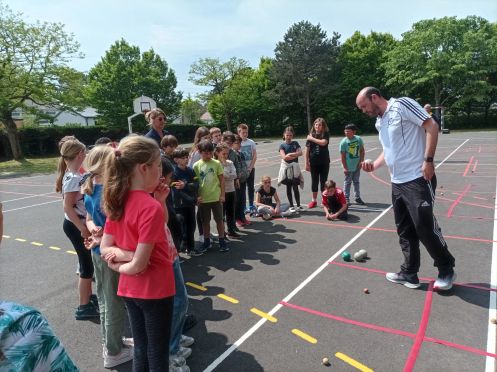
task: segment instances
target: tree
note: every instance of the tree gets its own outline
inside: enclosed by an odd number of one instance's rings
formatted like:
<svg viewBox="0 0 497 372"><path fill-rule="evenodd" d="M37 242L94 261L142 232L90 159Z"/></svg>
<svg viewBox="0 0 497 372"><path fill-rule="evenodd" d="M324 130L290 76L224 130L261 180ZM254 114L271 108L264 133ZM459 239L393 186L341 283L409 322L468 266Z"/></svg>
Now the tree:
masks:
<svg viewBox="0 0 497 372"><path fill-rule="evenodd" d="M236 75L245 69L249 67L248 62L242 59L232 58L226 62L221 63L218 58L208 58L200 59L190 66L190 81L197 85L211 87L212 89L207 96L208 100L215 100L217 105L222 108L228 130L231 130L232 124L232 105L230 99L224 95L225 90Z"/></svg>
<svg viewBox="0 0 497 372"><path fill-rule="evenodd" d="M181 102L181 112L182 124L195 124L199 121L201 116L205 109L199 100L194 99L193 100L189 94L188 97Z"/></svg>
<svg viewBox="0 0 497 372"><path fill-rule="evenodd" d="M148 96L156 101L158 107L162 108L169 115L174 116L178 114L181 103L181 93L175 92L177 82L174 71L168 67L167 63L151 49L141 54L139 47L130 45L123 39L113 44L102 59L90 71L88 77L88 89L87 94L92 106L96 108L101 116L100 121L109 127L121 127L126 125L127 119L133 112L132 100L142 95Z"/></svg>
<svg viewBox="0 0 497 372"><path fill-rule="evenodd" d="M77 103L73 98L82 96L81 92L75 92L76 87L81 87L82 75L66 65L73 58L83 57L79 52L79 44L74 40L74 36L65 32L62 23L39 23L29 24L25 22L21 13L14 13L6 6L0 4L0 120L5 126L11 149L14 159L19 160L24 158L16 125L12 117L12 112L17 108L28 108L32 111L38 111L37 106L27 106L30 101L38 105L46 105L55 104L62 106Z"/></svg>
<svg viewBox="0 0 497 372"><path fill-rule="evenodd" d="M470 16L459 20L455 17L446 17L439 19L424 20L414 24L411 30L403 34L403 39L388 54L388 59L385 64L387 85L407 94L420 92L427 89L431 90L433 100L437 106L449 102L456 105L471 101L482 101L491 89L495 89L488 80L489 76L497 71L497 27L480 17Z"/></svg>
<svg viewBox="0 0 497 372"><path fill-rule="evenodd" d="M332 39L328 39L326 32L322 30L319 24L316 26L307 21L302 21L291 26L285 35L284 40L278 43L275 50L275 58L272 71L272 77L276 84L275 91L282 105L289 107L296 105L305 110L308 128L312 127L312 106L325 97L327 93L333 88L337 81L337 57L339 50L339 34L334 33Z"/></svg>

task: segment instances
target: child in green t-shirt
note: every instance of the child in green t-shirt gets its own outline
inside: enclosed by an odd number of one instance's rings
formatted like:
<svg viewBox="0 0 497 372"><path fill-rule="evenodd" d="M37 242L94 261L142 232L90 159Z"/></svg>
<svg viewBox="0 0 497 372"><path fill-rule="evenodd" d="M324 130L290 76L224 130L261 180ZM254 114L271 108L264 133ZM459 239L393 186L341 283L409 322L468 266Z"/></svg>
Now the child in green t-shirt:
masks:
<svg viewBox="0 0 497 372"><path fill-rule="evenodd" d="M199 182L199 187L198 206L201 218L204 235L204 242L201 248L201 252L205 252L210 246L210 226L211 212L216 223L219 237L219 245L221 253L229 251L225 238L222 203L225 201L224 169L220 162L212 158L213 154L214 146L210 141L202 140L198 145L198 150L202 158L193 165L193 169Z"/></svg>
<svg viewBox="0 0 497 372"><path fill-rule="evenodd" d="M360 188L359 181L361 164L364 160L364 155L365 153L363 140L355 134L357 130L356 124L347 124L344 129L345 137L341 141L339 145L339 149L341 156L341 160L345 176L344 185L344 191L347 203L350 204L350 194L351 184L354 183L355 200L357 204L363 205L365 204L360 196Z"/></svg>

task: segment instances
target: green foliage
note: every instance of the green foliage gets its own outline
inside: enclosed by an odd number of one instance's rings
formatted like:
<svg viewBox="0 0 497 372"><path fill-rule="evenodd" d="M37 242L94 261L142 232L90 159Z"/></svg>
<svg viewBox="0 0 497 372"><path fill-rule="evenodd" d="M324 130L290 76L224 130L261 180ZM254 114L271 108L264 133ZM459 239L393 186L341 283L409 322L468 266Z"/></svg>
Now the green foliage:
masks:
<svg viewBox="0 0 497 372"><path fill-rule="evenodd" d="M205 111L204 107L199 100L192 99L190 95L181 102L181 112L182 124L197 124L199 121L201 116Z"/></svg>
<svg viewBox="0 0 497 372"><path fill-rule="evenodd" d="M40 105L51 104L78 106L84 104L78 97L82 97L81 90L83 83L82 74L68 67L67 63L74 58L83 57L78 51L80 46L74 39L74 35L66 33L62 24L58 23L37 22L33 24L25 23L22 13L13 13L7 6L0 4L0 121L6 126L13 154L16 159L22 158L17 129L12 117L12 111L17 108L26 108L30 101ZM30 106L30 111L36 111L37 107Z"/></svg>
<svg viewBox="0 0 497 372"><path fill-rule="evenodd" d="M127 117L133 114L132 100L142 95L148 96L156 101L158 107L162 108L168 115L174 117L179 113L181 102L181 93L175 92L177 81L173 70L169 68L167 62L155 53L152 49L141 54L139 47L130 45L123 39L114 43L106 53L102 60L91 69L88 76L88 84L87 95L93 107L95 107L101 116L99 121L106 126L115 126L122 128L127 127Z"/></svg>
<svg viewBox="0 0 497 372"><path fill-rule="evenodd" d="M308 129L312 126L313 109L322 102L335 87L338 80L337 60L339 49L339 33L334 33L332 38L328 40L326 32L322 30L319 24L316 26L307 21L302 21L291 26L285 35L284 40L278 43L275 50L275 57L271 77L275 84L274 92L280 105L289 111L295 119L301 117L302 112L306 113Z"/></svg>

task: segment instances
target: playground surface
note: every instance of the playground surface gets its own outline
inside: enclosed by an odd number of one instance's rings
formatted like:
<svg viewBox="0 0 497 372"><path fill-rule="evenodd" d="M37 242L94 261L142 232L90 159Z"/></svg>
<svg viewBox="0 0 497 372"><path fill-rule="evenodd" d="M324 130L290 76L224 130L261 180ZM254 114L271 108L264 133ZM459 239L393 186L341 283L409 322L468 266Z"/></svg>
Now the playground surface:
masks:
<svg viewBox="0 0 497 372"><path fill-rule="evenodd" d="M252 224L241 230L242 238L230 240L230 253L219 253L216 243L208 254L197 257L186 257L182 267L190 299L191 310L199 323L187 333L195 338L193 353L187 362L192 371L326 371L372 370L377 371L495 371L496 324L497 256L496 198L497 164L497 132L461 132L440 135L435 159L437 179L435 214L456 263L457 281L452 290L442 293L432 290L437 273L426 250L421 246L421 288L414 290L385 281L385 272L398 271L402 258L390 203L390 184L386 166L371 174L361 173L361 196L366 206L351 204L348 221L327 222L320 206L302 211L297 217L267 221L252 218ZM62 229L63 212L60 195L54 193L55 174L39 176L0 179L0 199L4 204L4 235L0 252L0 298L36 307L45 315L77 366L83 371L103 371L99 324L74 320L74 310L77 305L76 255ZM278 142L258 143L258 160L256 166L256 182L264 174L276 179L279 168ZM331 163L329 176L340 185L343 181L337 137L330 140ZM373 159L382 151L377 136L364 136L366 157ZM344 262L340 254L346 250L352 253L365 248L370 258L363 262ZM310 199L310 175L305 171L305 186L300 195L305 207ZM131 362L115 368L121 371L131 370ZM285 188L278 187L280 198L286 202ZM330 359L330 367L322 365L323 357Z"/></svg>

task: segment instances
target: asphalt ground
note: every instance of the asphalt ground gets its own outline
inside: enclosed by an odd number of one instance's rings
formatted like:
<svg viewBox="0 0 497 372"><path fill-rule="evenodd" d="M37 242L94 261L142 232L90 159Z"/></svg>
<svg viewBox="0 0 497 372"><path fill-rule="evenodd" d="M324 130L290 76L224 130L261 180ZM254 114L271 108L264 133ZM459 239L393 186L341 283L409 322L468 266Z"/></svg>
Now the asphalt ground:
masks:
<svg viewBox="0 0 497 372"><path fill-rule="evenodd" d="M324 219L321 207L302 211L299 216L269 221L255 220L242 231L242 238L231 240L229 253L219 253L216 243L208 254L198 257L186 258L182 265L192 310L199 322L189 333L196 341L188 364L192 371L324 371L328 368L334 371L368 370L383 371L494 371L496 326L490 321L495 315L497 273L496 267L497 230L496 226L497 132L462 132L440 136L436 157L438 183L435 214L451 252L456 257L457 285L447 293L433 292L432 283L437 274L430 257L422 246L421 288L416 290L387 282L383 273L398 270L402 259L390 204L389 171L384 167L372 174L361 173L361 195L367 206L351 205L348 222L330 222ZM75 321L74 316L77 300L76 256L62 229L63 214L60 196L53 193L55 174L29 177L0 179L0 199L4 204L4 235L0 252L0 298L36 307L45 315L72 358L82 371L103 371L99 324L88 321ZM256 181L264 174L276 178L279 168L278 141L259 142ZM340 185L343 180L338 151L338 138L332 138L330 145L332 157L330 176ZM373 159L382 151L377 136L365 136L366 157ZM364 262L344 262L341 258L342 251L354 252L366 248L369 258ZM310 199L310 176L305 172L306 183L301 194L302 204L306 206ZM131 361L115 369L122 371L131 370ZM282 200L286 201L285 187L279 187L278 192ZM321 364L324 357L330 358L330 368Z"/></svg>

